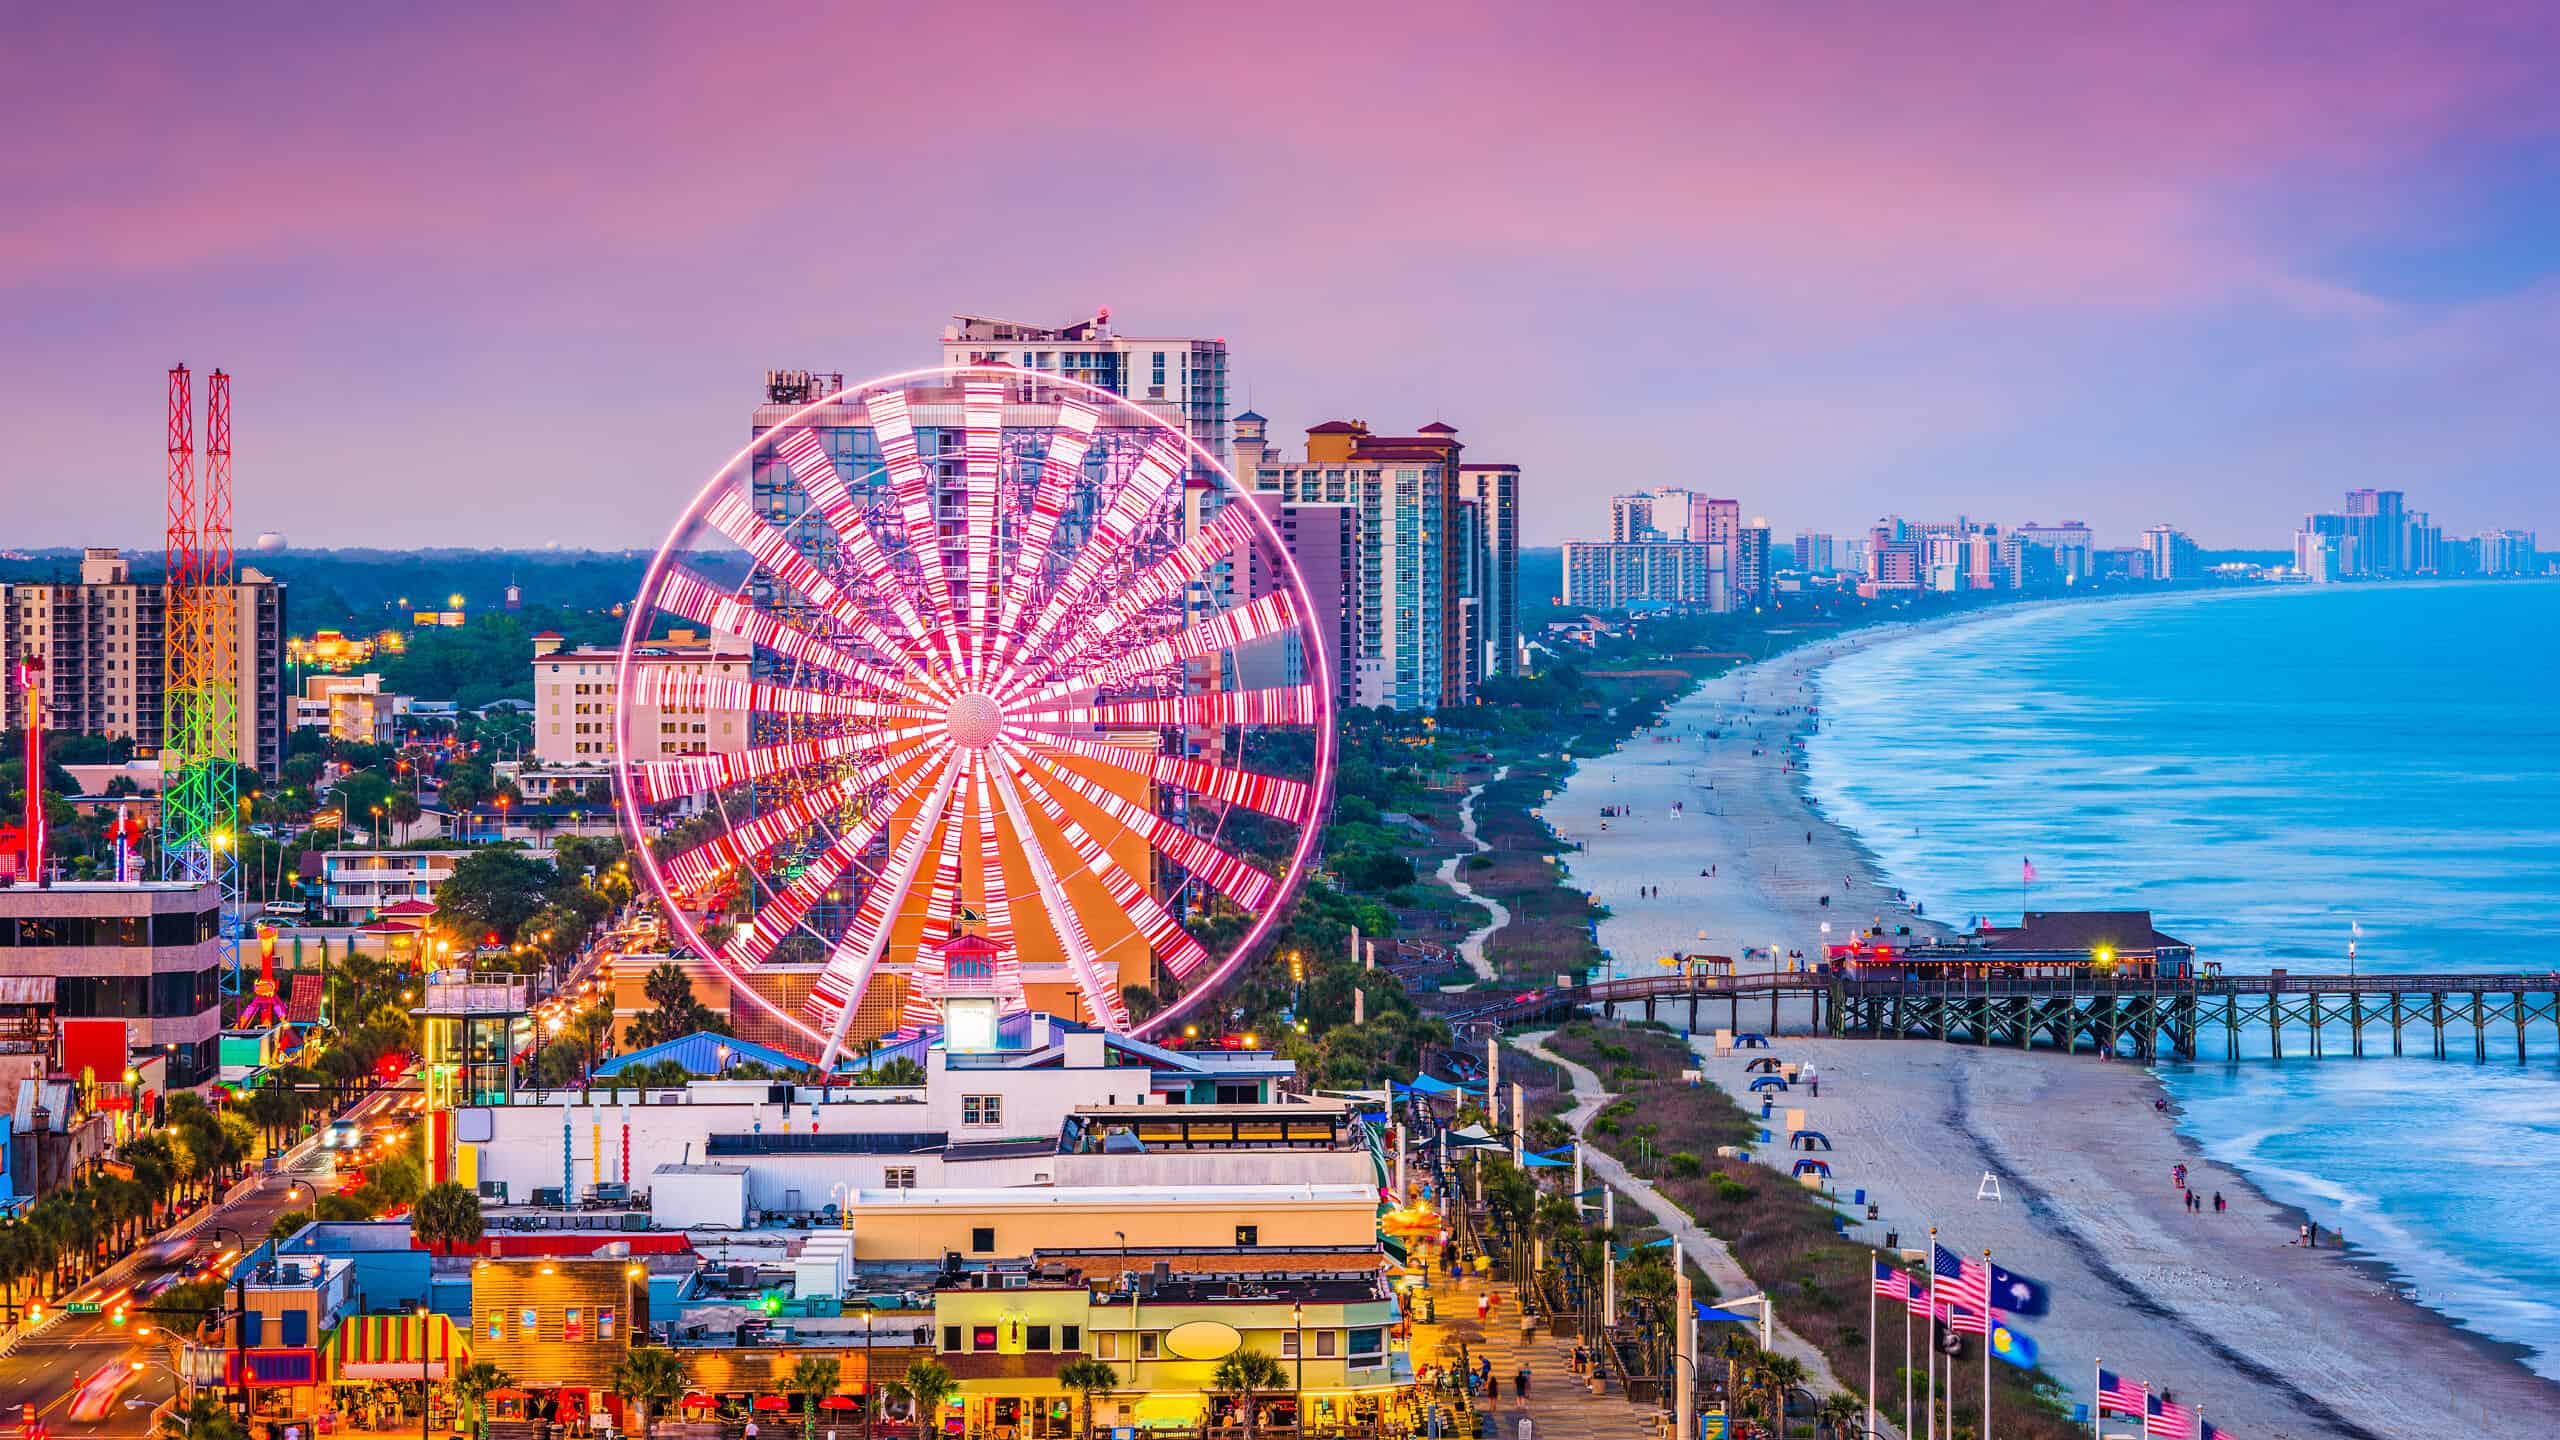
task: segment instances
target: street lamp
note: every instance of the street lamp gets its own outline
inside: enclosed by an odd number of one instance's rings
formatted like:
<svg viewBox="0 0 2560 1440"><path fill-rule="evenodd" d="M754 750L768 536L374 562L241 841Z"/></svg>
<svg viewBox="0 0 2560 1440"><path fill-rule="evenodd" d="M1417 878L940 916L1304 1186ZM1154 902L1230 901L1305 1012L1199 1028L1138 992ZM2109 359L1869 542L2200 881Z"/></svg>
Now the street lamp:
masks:
<svg viewBox="0 0 2560 1440"><path fill-rule="evenodd" d="M1291 1313L1294 1340L1293 1345L1295 1365L1294 1396L1296 1429L1303 1435L1307 1421L1304 1393L1304 1362L1303 1307L1301 1302L1293 1301Z"/></svg>

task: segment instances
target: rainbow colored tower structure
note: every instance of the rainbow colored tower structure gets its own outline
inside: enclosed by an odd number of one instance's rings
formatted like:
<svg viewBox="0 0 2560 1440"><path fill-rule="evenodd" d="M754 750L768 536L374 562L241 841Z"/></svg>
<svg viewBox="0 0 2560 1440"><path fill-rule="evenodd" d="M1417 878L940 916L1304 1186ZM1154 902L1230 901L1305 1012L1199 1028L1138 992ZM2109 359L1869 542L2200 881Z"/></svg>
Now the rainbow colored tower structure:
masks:
<svg viewBox="0 0 2560 1440"><path fill-rule="evenodd" d="M218 882L223 905L221 969L226 994L241 990L237 771L240 747L233 694L237 666L231 530L231 421L229 376L218 369L208 377L203 485L195 485L190 371L183 364L169 370L163 771L161 875L170 880Z"/></svg>

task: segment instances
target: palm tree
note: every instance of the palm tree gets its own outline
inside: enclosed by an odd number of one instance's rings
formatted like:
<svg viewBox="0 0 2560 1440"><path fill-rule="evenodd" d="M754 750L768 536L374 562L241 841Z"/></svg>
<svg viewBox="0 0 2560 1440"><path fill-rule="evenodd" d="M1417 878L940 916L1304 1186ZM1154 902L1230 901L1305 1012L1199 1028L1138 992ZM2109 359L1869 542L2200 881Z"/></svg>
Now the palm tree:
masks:
<svg viewBox="0 0 2560 1440"><path fill-rule="evenodd" d="M1078 1394L1081 1401L1081 1423L1077 1432L1078 1438L1089 1436L1093 1429L1093 1411L1095 1396L1116 1390L1120 1379L1115 1365L1093 1358L1081 1357L1062 1365L1056 1378L1062 1387Z"/></svg>
<svg viewBox="0 0 2560 1440"><path fill-rule="evenodd" d="M616 1366L612 1378L612 1390L635 1406L639 1415L639 1433L643 1440L649 1436L651 1423L659 1409L680 1399L684 1392L685 1378L682 1363L668 1348L638 1347L629 1351Z"/></svg>
<svg viewBox="0 0 2560 1440"><path fill-rule="evenodd" d="M1260 1350L1244 1349L1232 1353L1219 1363L1212 1375L1209 1387L1214 1392L1234 1397L1243 1413L1247 1440L1252 1440L1258 1429L1258 1400L1261 1395L1282 1390L1288 1385L1289 1373L1276 1358Z"/></svg>
<svg viewBox="0 0 2560 1440"><path fill-rule="evenodd" d="M1824 1400L1816 1416L1832 1436L1845 1440L1850 1436L1863 1440L1864 1402L1854 1395L1843 1391L1836 1392Z"/></svg>
<svg viewBox="0 0 2560 1440"><path fill-rule="evenodd" d="M458 1182L443 1182L426 1189L417 1200L412 1217L413 1233L428 1249L450 1255L461 1249L477 1248L485 1230L477 1193Z"/></svg>
<svg viewBox="0 0 2560 1440"><path fill-rule="evenodd" d="M947 1367L930 1358L920 1358L910 1364L901 1377L897 1387L912 1399L919 1436L941 1433L940 1415L942 1407L956 1387L956 1381Z"/></svg>
<svg viewBox="0 0 2560 1440"><path fill-rule="evenodd" d="M457 1401L470 1411L475 1434L485 1427L487 1418L485 1406L489 1395L512 1384L512 1376L491 1362L473 1362L453 1378L452 1385Z"/></svg>
<svg viewBox="0 0 2560 1440"><path fill-rule="evenodd" d="M227 1403L217 1395L201 1394L162 1417L157 1434L163 1440L245 1440L245 1431Z"/></svg>
<svg viewBox="0 0 2560 1440"><path fill-rule="evenodd" d="M802 1403L802 1440L811 1440L815 1433L819 1401L838 1392L841 1380L841 1361L830 1357L804 1357L783 1377L780 1389L786 1394L799 1397Z"/></svg>
<svg viewBox="0 0 2560 1440"><path fill-rule="evenodd" d="M926 1079L923 1068L912 1059L901 1055L874 1063L857 1076L858 1083L865 1086L890 1087L911 1087L924 1085Z"/></svg>
<svg viewBox="0 0 2560 1440"><path fill-rule="evenodd" d="M1805 1370L1801 1362L1790 1356L1769 1352L1762 1356L1758 1373L1770 1391L1770 1417L1772 1433L1783 1436L1786 1431L1785 1416L1787 1397L1804 1382Z"/></svg>

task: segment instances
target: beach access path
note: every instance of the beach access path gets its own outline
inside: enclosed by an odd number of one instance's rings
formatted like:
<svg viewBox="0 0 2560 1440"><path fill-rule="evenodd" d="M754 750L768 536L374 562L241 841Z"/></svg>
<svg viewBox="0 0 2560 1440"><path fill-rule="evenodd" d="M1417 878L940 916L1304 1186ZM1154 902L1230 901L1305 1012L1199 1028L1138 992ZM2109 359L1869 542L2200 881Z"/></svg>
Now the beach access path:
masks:
<svg viewBox="0 0 2560 1440"><path fill-rule="evenodd" d="M2085 1400L2092 1356L2128 1377L2167 1387L2246 1440L2438 1435L2547 1437L2560 1392L2499 1347L2404 1299L2351 1252L2294 1246L2300 1215L2264 1199L2242 1175L2206 1160L2177 1135L2152 1075L2138 1064L1921 1042L1780 1037L1774 1054L1819 1066L1823 1095L1788 1097L1837 1147L1826 1158L1845 1193L1866 1188L1881 1217L1853 1232L1875 1244L1890 1227L1904 1246L1925 1245L1932 1222L1952 1249L1979 1252L2056 1287L2054 1314L2018 1320L2043 1349L2043 1368ZM1541 812L1562 835L1591 843L1571 860L1574 882L1611 909L1599 932L1620 973L1655 973L1654 957L1680 949L1736 955L1744 972L1772 968L1764 947L1815 949L1828 919L1835 938L1862 923L1934 928L1900 903L1864 846L1810 803L1792 739L1816 719L1820 666L1913 629L1881 625L1826 640L1712 679L1611 755L1587 758ZM1742 1095L1747 1054L1698 1059L1708 1081ZM2182 1162L2208 1201L2203 1215L2189 1214L2169 1175ZM2001 1179L2001 1201L1975 1199L1986 1169ZM1600 831L1602 806L1629 808ZM1759 1158L1787 1163L1783 1140Z"/></svg>
<svg viewBox="0 0 2560 1440"><path fill-rule="evenodd" d="M1726 1297L1755 1293L1761 1288L1734 1259L1728 1247L1647 1181L1632 1174L1617 1158L1586 1143L1581 1149L1585 1164L1600 1181L1626 1194L1660 1227L1677 1240L1684 1252ZM1562 1117L1579 1141L1589 1120L1614 1097L1593 1072L1543 1047L1549 1032L1509 1037L1509 1043L1524 1053L1558 1067L1571 1081L1574 1104ZM1773 1333L1774 1349L1803 1363L1810 1383L1822 1394L1845 1389L1821 1351L1786 1327L1784 1308L1779 1308ZM1886 1416L1877 1415L1877 1433L1891 1440L1900 1440Z"/></svg>
<svg viewBox="0 0 2560 1440"><path fill-rule="evenodd" d="M1510 911L1500 902L1473 889L1461 877L1462 862L1468 855L1488 852L1492 847L1480 837L1474 807L1488 785L1506 779L1510 768L1506 765L1495 771L1490 780L1470 787L1461 803L1459 813L1461 835L1472 847L1470 851L1446 857L1438 868L1437 878L1460 896L1489 910L1490 920L1468 933L1457 945L1458 952L1482 982L1490 983L1499 978L1484 949L1492 936L1510 922Z"/></svg>

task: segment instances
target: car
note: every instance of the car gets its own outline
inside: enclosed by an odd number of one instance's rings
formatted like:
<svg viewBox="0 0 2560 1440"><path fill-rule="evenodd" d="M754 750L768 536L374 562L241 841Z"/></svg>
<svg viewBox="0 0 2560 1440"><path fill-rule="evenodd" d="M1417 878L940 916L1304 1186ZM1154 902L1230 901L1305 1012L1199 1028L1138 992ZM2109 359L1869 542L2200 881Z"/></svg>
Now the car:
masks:
<svg viewBox="0 0 2560 1440"><path fill-rule="evenodd" d="M354 1121L341 1119L331 1123L324 1132L321 1143L323 1149L337 1151L350 1151L360 1149L364 1140L361 1127Z"/></svg>

